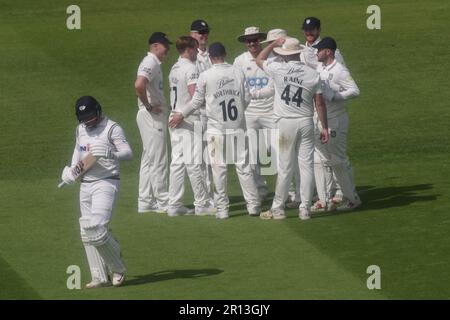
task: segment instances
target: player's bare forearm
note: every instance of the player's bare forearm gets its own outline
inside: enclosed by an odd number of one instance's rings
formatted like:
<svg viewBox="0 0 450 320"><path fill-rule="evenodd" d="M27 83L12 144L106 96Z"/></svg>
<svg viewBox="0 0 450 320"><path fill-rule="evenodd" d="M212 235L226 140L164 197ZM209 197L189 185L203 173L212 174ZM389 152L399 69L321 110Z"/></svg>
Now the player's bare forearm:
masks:
<svg viewBox="0 0 450 320"><path fill-rule="evenodd" d="M283 38L281 38L274 41L267 46L260 52L256 58L256 63L262 70L264 61L266 61L270 54L273 50L275 47L280 46L284 43L285 39Z"/></svg>
<svg viewBox="0 0 450 320"><path fill-rule="evenodd" d="M146 81L149 81L143 77L138 77L135 82L135 88L136 94L140 100L146 108L150 108L150 103L148 100L146 90Z"/></svg>
<svg viewBox="0 0 450 320"><path fill-rule="evenodd" d="M322 94L316 94L314 99L315 101L315 105L318 116L321 123L322 129L320 134L320 138L322 143L327 143L328 141L328 128L327 115L327 111L326 106L323 99Z"/></svg>

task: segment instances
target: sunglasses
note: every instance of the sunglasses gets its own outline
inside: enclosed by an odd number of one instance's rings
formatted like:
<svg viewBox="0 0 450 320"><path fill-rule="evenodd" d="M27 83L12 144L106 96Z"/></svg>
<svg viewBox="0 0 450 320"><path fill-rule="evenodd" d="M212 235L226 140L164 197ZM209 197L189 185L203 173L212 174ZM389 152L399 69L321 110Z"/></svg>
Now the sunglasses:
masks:
<svg viewBox="0 0 450 320"><path fill-rule="evenodd" d="M246 43L259 42L260 39L258 38L247 38L249 39L245 39L245 41Z"/></svg>

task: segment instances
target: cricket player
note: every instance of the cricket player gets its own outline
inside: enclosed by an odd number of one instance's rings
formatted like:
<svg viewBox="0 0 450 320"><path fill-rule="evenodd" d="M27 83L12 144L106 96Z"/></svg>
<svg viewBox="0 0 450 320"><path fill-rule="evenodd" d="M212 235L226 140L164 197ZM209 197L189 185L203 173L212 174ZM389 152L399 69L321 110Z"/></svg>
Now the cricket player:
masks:
<svg viewBox="0 0 450 320"><path fill-rule="evenodd" d="M132 151L127 141L123 130L119 125L102 114L101 107L95 98L88 96L83 96L76 101L75 111L77 118L80 123L76 130L76 141L72 159L71 167L65 167L61 178L67 184L73 184L75 180L71 169L89 153L98 159L91 169L86 172L81 181L80 192L80 202L81 218L79 219L82 239L91 273L92 281L86 285L86 288L95 288L110 285L110 279L109 274L112 273L112 286L120 286L124 281L126 268L121 256L119 244L112 234L108 227L119 191L120 182L119 171L119 161L132 159Z"/></svg>
<svg viewBox="0 0 450 320"><path fill-rule="evenodd" d="M257 56L262 50L261 41L266 39L266 33L260 32L259 27L249 27L245 29L244 34L238 37L238 41L246 44L247 51L238 56L234 61L233 65L243 71L250 91L251 98L250 103L245 111L245 119L249 138L253 136L258 139L250 139L250 146L252 155L251 159L256 161L251 164L252 172L258 187L258 192L262 200L269 194L265 179L261 175L261 169L258 163L259 147L259 138L264 139L266 145L270 147L270 136L275 133L271 131L276 129L276 124L275 117L273 113L273 103L274 89L272 79L262 70L257 66L255 60ZM271 147L271 158L276 159L275 145ZM259 136L263 133L263 129L269 129L267 136ZM252 130L257 135L250 135L248 130ZM263 151L267 154L267 149Z"/></svg>
<svg viewBox="0 0 450 320"><path fill-rule="evenodd" d="M328 123L330 135L330 141L326 144L316 143L316 153L326 169L332 169L339 184L345 200L336 210L347 211L355 209L361 205L361 201L356 191L351 166L347 154L347 139L349 118L346 110L345 101L358 96L360 91L347 68L336 60L335 53L337 49L337 45L334 39L327 37L314 46L318 50L317 56L320 63L317 69L320 75L321 88L325 102L327 106ZM316 175L316 185L319 196L319 201L310 209L314 212L332 210L336 207L332 200L332 196L327 189L326 175ZM322 130L321 124L317 122L316 127L317 133Z"/></svg>
<svg viewBox="0 0 450 320"><path fill-rule="evenodd" d="M185 173L186 171L190 180L194 196L195 215L204 215L215 214L215 209L209 206L209 198L202 170L202 128L199 110L185 118L183 122L176 128L169 129L171 139L172 151L172 161L170 166L169 191L169 199L168 216L177 216L181 214L189 214L193 211L183 206L182 200L184 193L184 185ZM170 104L173 112L183 108L190 102L194 94L196 85L198 78L198 72L195 63L197 57L198 41L189 36L182 36L176 42L176 47L180 55L178 60L172 67L169 75L170 93ZM196 127L198 135L195 134L195 127Z"/></svg>
<svg viewBox="0 0 450 320"><path fill-rule="evenodd" d="M320 134L321 142L325 144L328 140L328 131L326 113L326 108L323 102L320 88L318 72L300 62L300 55L301 47L297 38L280 38L267 46L256 58L257 65L273 78L275 88L274 109L275 116L279 119L277 123L279 132L279 149L278 174L275 194L271 210L261 213L261 219L285 219L284 205L288 195L289 185L292 179L294 158L297 157L301 179L300 189L302 202L299 208L299 218L305 220L310 218L310 209L314 186L313 158L314 150L314 130L313 121L314 105L313 100L323 128ZM267 58L272 50L284 58L284 62L268 62Z"/></svg>
<svg viewBox="0 0 450 320"><path fill-rule="evenodd" d="M308 17L304 19L302 27L303 33L306 40L305 46L301 53L301 61L305 63L314 69L317 69L319 62L317 59L317 49L313 46L321 42L320 32L321 34L321 21L315 17ZM325 175L328 183L327 187L327 193L334 194L332 199L335 204L340 204L343 200L343 196L339 185L336 181L334 173L328 167L328 170L324 167L316 153L315 155L314 160L315 176L319 175L318 180L321 184L321 180L320 176ZM345 66L344 58L338 48L335 55L336 60ZM316 202L319 209L321 208L321 202ZM317 122L317 118L316 116L315 122Z"/></svg>
<svg viewBox="0 0 450 320"><path fill-rule="evenodd" d="M142 141L143 147L140 169L139 182L138 213L152 212L162 213L166 212L168 203L168 168L167 145L166 138L168 109L163 90L163 76L161 68L161 64L166 58L168 54L170 42L164 33L160 32L155 32L150 36L149 41L150 50L139 66L135 83L135 87L138 98L138 104L137 123Z"/></svg>
<svg viewBox="0 0 450 320"><path fill-rule="evenodd" d="M190 36L197 40L199 45L196 63L197 69L199 74L211 68L212 64L208 51L208 39L210 31L209 26L205 20L201 19L197 19L191 23L190 32ZM210 199L210 206L214 206L214 197L212 171L209 161L208 157L205 157L206 162L202 164L202 168L204 177L206 184L207 189ZM206 136L207 118L205 109L204 107L200 109L200 116L204 133ZM203 146L203 152L206 153L207 151L207 145L205 140Z"/></svg>
<svg viewBox="0 0 450 320"><path fill-rule="evenodd" d="M250 101L250 97L245 77L242 71L225 62L226 51L224 46L220 43L214 43L209 48L209 52L213 66L208 70L200 74L197 84L196 91L189 105L175 113L169 123L170 127L176 127L181 121L195 110L200 108L206 102L208 153L210 159L215 187L217 192L216 206L218 219L225 219L229 217L229 199L227 195L227 163L230 156L235 164L236 170L247 205L247 209L250 215L259 215L261 210L261 203L248 160L248 149L245 145L245 109ZM237 144L232 143L236 140Z"/></svg>

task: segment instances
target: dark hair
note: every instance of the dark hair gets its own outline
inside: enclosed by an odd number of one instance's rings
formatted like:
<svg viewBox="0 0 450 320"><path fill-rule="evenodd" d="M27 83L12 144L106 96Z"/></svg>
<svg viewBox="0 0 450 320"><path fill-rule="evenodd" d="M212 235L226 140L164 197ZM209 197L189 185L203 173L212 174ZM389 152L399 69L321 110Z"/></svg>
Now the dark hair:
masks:
<svg viewBox="0 0 450 320"><path fill-rule="evenodd" d="M212 57L220 57L224 58L226 55L226 50L223 44L219 42L215 42L209 46L209 55Z"/></svg>
<svg viewBox="0 0 450 320"><path fill-rule="evenodd" d="M176 42L176 48L177 50L180 54L184 52L188 48L196 48L194 47L198 46L198 41L192 37L190 36L182 36L178 38Z"/></svg>

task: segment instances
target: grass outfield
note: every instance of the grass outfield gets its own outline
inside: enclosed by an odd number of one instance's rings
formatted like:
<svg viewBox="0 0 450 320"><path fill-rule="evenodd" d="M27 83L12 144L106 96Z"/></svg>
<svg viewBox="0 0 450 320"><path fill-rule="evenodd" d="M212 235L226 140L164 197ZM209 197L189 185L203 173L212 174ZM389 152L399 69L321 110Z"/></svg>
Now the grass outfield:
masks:
<svg viewBox="0 0 450 320"><path fill-rule="evenodd" d="M0 298L5 299L409 299L450 299L450 209L448 104L449 36L450 3L441 0L425 1L377 1L381 8L382 30L371 31L366 28L366 8L372 1L257 1L232 0L228 1L150 1L75 1L81 9L81 31L67 31L66 24L68 1L7 1L0 1L0 104L1 108L0 171ZM210 42L222 41L228 49L230 63L245 48L235 40L248 25L258 25L264 30L279 27L300 38L300 22L308 15L318 16L323 21L322 34L335 37L362 95L349 104L350 121L349 153L363 204L362 209L352 213L318 216L306 222L298 220L296 210L287 210L289 218L283 221L264 221L246 216L235 173L230 174L231 219L219 221L212 217L169 217L156 214L137 215L137 186L141 144L135 120L137 109L133 85L137 67L147 49L146 42L150 32L163 30L173 39L187 33L193 19L204 18L211 26ZM122 166L122 189L112 227L121 244L129 270L125 287L94 290L68 290L66 268L70 265L81 266L83 284L89 280L89 273L78 231L78 187L56 189L62 169L72 154L76 122L72 106L78 96L90 94L99 99L107 115L122 125L135 152L135 160ZM370 264L381 267L382 290L368 290L366 269ZM173 48L164 68L165 77L178 56ZM193 198L188 192L187 203ZM274 178L269 180L273 190Z"/></svg>

